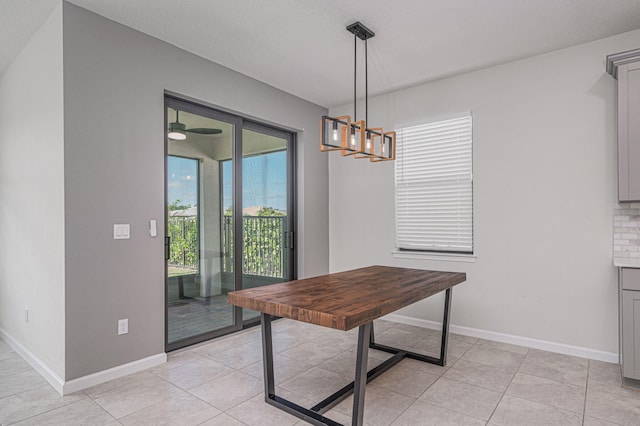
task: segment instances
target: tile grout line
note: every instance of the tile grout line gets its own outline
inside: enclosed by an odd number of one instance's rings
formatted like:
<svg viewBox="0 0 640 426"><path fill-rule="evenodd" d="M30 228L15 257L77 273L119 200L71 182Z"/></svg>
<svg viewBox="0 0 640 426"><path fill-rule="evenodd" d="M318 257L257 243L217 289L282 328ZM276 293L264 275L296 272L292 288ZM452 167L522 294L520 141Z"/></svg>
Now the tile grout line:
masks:
<svg viewBox="0 0 640 426"><path fill-rule="evenodd" d="M494 408L485 424L489 424L494 415L497 410L497 408L501 403L508 390L513 383L517 374L528 374L534 377L539 377L534 373L521 373L521 369L525 362L527 356L531 354L531 352L528 348L525 355L519 364L519 367L515 370L509 383L502 393L498 402ZM19 421L31 419L55 410L62 409L60 408L71 406L76 403L78 403L87 399L92 401L109 415L117 424L121 424L122 422L114 417L99 404L97 402L92 396L83 391L78 393L86 397L74 402L62 405L58 407L52 408L43 412ZM595 362L591 362L594 360L587 360L587 375L585 387L585 392L582 415L582 424L584 424L586 417L587 394L590 386L595 385L598 383L590 381L590 373L591 369L596 367ZM469 353L473 348L477 348L483 345L484 339L477 339L463 351L461 356L453 361L448 367L453 368L458 362L461 359ZM418 396L413 398L413 402L410 403L409 406L402 410L392 421L396 421L400 417L426 392L436 383L444 377L445 371ZM167 378L160 376L156 373L150 373L150 375L157 377L183 391L197 399L202 401L214 408L218 408L203 400L190 392L189 390L183 389L179 386L173 383ZM237 420L244 425L244 423L227 412L227 410L220 410L219 414L204 421L206 422L224 413L226 415ZM251 341L252 342L245 342L237 346L243 346L248 350L254 350L254 346L255 342ZM248 375L255 378L259 378L246 373L240 369L233 367L225 366L231 370L229 374L234 371ZM203 359L208 359L216 361L214 353L211 357L200 354L201 353L194 352L194 354ZM440 407L453 413L468 415L464 413L449 409L445 407ZM186 366L195 361L194 359L176 367ZM18 395L24 392L28 392L28 390L21 392L17 392L7 397ZM603 392L616 395L615 393L605 389ZM346 349L338 355L343 354L350 351L350 349ZM312 341L312 339L309 340L302 338L301 344L306 341ZM466 383L459 380L447 378L449 380L453 380L462 383ZM252 397L239 403L240 405L252 398ZM120 386L118 386L112 390L119 389L124 389ZM313 367L322 368L319 363L318 364ZM547 380L552 380L547 377L540 377ZM95 397L99 398L103 393L100 393ZM288 359L292 359L285 355L281 355ZM566 383L567 385L576 386L571 383ZM229 411L237 406L237 405L229 408ZM529 399L520 397L524 400L529 401ZM473 385L485 389L483 386ZM497 391L494 389L487 389L495 392ZM430 404L432 403L428 401L422 401ZM282 331L286 334L287 330L286 329ZM212 381L221 378L217 377L216 379L212 379ZM299 346L297 344L291 347ZM563 411L567 411L566 409L562 409ZM30 390L39 388L36 387ZM259 363L261 361L255 361ZM132 383L131 385L136 385Z"/></svg>
<svg viewBox="0 0 640 426"><path fill-rule="evenodd" d="M529 353L529 349L528 349L525 355L513 375L510 382L502 393L502 395L500 399L493 410L486 423L487 424L489 424L494 416L497 409L503 400L505 395L506 395L509 388L512 384L515 377L519 372Z"/></svg>
<svg viewBox="0 0 640 426"><path fill-rule="evenodd" d="M102 410L110 417L119 424L123 424L119 421L121 420L117 418L113 415L101 405L92 397L89 395L85 393L88 399L90 400L98 407Z"/></svg>
<svg viewBox="0 0 640 426"><path fill-rule="evenodd" d="M52 386L43 379L43 382L32 387L15 392L9 394L4 396L0 397L0 402L4 399L8 398L27 392L43 387L46 385L50 387ZM41 377L37 371L31 367L28 368L30 369L14 374L17 375L22 374L28 372L34 372L40 377ZM12 375L0 377L0 379L5 379L3 378L14 376ZM3 360L0 360L1 364ZM0 423L0 426L2 426L2 423Z"/></svg>
<svg viewBox="0 0 640 426"><path fill-rule="evenodd" d="M413 402L403 410L392 420L391 424L401 417L413 404L419 401L425 403L433 405L445 410L461 415L475 418L475 417L449 409L449 408L434 404L428 401L421 401L420 398L423 395L441 379L442 379L446 371L445 371L430 385L417 397L415 397ZM451 368L469 351L478 343L478 339L473 344L468 347L460 357L455 360L449 367ZM454 380L452 379L446 379L449 380ZM463 381L459 383L464 383Z"/></svg>
<svg viewBox="0 0 640 426"><path fill-rule="evenodd" d="M582 387L581 385L564 380L554 379L537 374L537 372L527 372L522 374L550 381L576 387ZM540 351L547 352L551 354L558 355L562 357L566 357L573 358L580 360L585 360L587 363L587 376L588 374L590 362L593 360L587 358L577 357L570 355L564 354L560 354L533 348L530 348L530 350ZM548 405L547 403L542 405ZM555 408L560 408L559 406Z"/></svg>
<svg viewBox="0 0 640 426"><path fill-rule="evenodd" d="M598 416L594 414L594 415L590 416L592 417L599 420L606 421L612 424L623 426L622 424L615 422L611 421L613 420L603 418ZM585 403L583 419L583 426L584 424L584 420L586 417L586 403L588 388L589 378L589 374L587 377L587 387L585 390ZM595 391L598 392L604 393L608 395L615 396L619 396L618 394L614 392L609 392L611 391L603 389L599 389ZM593 361L594 360L589 360L589 365L588 374L590 371L591 361Z"/></svg>
<svg viewBox="0 0 640 426"><path fill-rule="evenodd" d="M244 423L229 413L227 411L245 402L259 394L253 395L252 396L225 410L217 407L205 400L192 393L190 390L183 388L172 382L168 379L157 375L155 376L163 380L169 384L173 386L193 397L201 401L220 412L216 415L212 417L201 422L200 424L205 423L212 419L216 418L222 414L225 414L240 422L244 424ZM219 379L235 372L241 372L239 373L247 374L233 367L225 366L233 370L228 373L213 379L195 387L191 389L194 389L203 385ZM136 411L139 411L148 408L147 406ZM185 363L186 365L190 363Z"/></svg>
<svg viewBox="0 0 640 426"><path fill-rule="evenodd" d="M19 420L11 423L6 423L7 426L12 424L16 424L45 414L61 408L66 407L84 401L85 399L89 399L93 401L85 392L85 398L72 402L55 407L33 415ZM117 421L114 416L107 412L107 414ZM96 403L100 408L104 410L103 407ZM20 392L13 395L17 395L25 392ZM4 425L2 422L0 425ZM44 385L40 387L45 387ZM48 384L45 386L49 386ZM38 388L33 388L36 389ZM27 392L29 391L24 391Z"/></svg>
<svg viewBox="0 0 640 426"><path fill-rule="evenodd" d="M469 385L477 387L482 389L491 391L499 393L504 393L507 391L499 391L477 384L468 383L461 380L447 377L444 379L450 380ZM461 357L456 360L450 367L450 368L459 361L463 359L464 355L465 355L477 344L483 339L477 339L477 341L466 350ZM519 371L522 364L528 353L529 349L527 351L524 355L525 355L520 363L511 380L512 381L515 376ZM477 361L467 360L463 361L468 362L479 364L485 366L492 366ZM447 372L445 371L441 377ZM510 382L507 388L512 383ZM479 345L482 346L482 344Z"/></svg>
<svg viewBox="0 0 640 426"><path fill-rule="evenodd" d="M432 384L427 387L424 392L419 395L418 397L414 398L414 401L412 402L395 417L393 418L389 424L390 425L392 424L404 414L415 402L419 400L420 397L439 380L441 376L439 376L437 380L435 380ZM385 332L390 330L392 330L397 327L397 325L395 326L390 328L386 330L385 331ZM366 406L366 390L365 392L365 408Z"/></svg>
<svg viewBox="0 0 640 426"><path fill-rule="evenodd" d="M413 402L410 404L404 409L389 423L390 425L403 415L410 407L412 407L415 402L419 401L419 398L433 386L442 376L440 376L440 377L427 387L427 389L417 397L415 397ZM365 403L366 401L366 393L365 395Z"/></svg>
<svg viewBox="0 0 640 426"><path fill-rule="evenodd" d="M148 408L158 403L168 401L173 397L163 398L162 400L140 408L119 418L116 417L91 396L87 395L90 399L117 421L117 422L121 424L120 420L128 416L132 415ZM151 368L142 371L147 371L151 376L159 379L181 391L182 391L198 399L197 396L193 395L188 391L173 383L164 377L158 375L149 371L153 368ZM109 392L113 390L117 390L126 386L126 383L111 390L106 391L96 395L98 397L103 394ZM190 363L185 363L186 365ZM205 400L204 402L208 404Z"/></svg>
<svg viewBox="0 0 640 426"><path fill-rule="evenodd" d="M591 365L591 360L588 361L587 370L587 374L585 388L585 394L583 407L582 414L582 425L584 425L586 414L587 394L588 394L589 380Z"/></svg>

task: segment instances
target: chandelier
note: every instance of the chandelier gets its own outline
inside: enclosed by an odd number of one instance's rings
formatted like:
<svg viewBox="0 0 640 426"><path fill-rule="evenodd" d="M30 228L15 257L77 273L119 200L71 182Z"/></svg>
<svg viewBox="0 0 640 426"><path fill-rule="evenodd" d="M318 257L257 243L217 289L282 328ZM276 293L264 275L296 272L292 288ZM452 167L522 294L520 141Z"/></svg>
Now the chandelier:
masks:
<svg viewBox="0 0 640 426"><path fill-rule="evenodd" d="M368 73L367 40L375 35L372 31L359 22L355 22L345 28L354 35L354 106L353 121L349 115L335 117L323 116L321 123L321 141L320 150L323 152L340 150L343 156L352 156L357 159L364 159L368 158L371 162L390 161L395 159L396 132L392 131L386 132L380 127L367 127L368 111ZM357 38L364 40L365 56L365 120L357 120Z"/></svg>

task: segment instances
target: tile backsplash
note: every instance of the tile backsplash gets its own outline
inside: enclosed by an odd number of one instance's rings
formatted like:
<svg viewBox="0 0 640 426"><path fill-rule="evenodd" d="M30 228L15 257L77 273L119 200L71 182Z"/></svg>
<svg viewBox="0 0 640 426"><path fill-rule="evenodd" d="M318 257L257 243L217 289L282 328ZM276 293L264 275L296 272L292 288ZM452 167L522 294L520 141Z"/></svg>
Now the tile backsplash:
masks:
<svg viewBox="0 0 640 426"><path fill-rule="evenodd" d="M629 258L640 259L640 203L618 203L614 211L613 236L613 254L614 258Z"/></svg>

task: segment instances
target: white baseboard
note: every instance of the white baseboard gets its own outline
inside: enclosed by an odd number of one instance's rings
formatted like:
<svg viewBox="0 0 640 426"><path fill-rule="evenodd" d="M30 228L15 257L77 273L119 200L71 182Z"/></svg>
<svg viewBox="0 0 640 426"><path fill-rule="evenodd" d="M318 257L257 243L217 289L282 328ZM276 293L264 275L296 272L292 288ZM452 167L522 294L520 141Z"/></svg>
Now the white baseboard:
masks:
<svg viewBox="0 0 640 426"><path fill-rule="evenodd" d="M51 384L57 392L63 395L67 395L96 385L134 373L165 363L167 359L166 353L161 353L85 376L71 380L66 382L61 378L33 353L4 330L0 327L0 337L8 343L10 347L28 363Z"/></svg>
<svg viewBox="0 0 640 426"><path fill-rule="evenodd" d="M96 385L156 366L164 363L168 360L166 353L161 353L138 360L78 378L65 382L63 388L63 395L70 394Z"/></svg>
<svg viewBox="0 0 640 426"><path fill-rule="evenodd" d="M0 327L0 337L19 355L39 373L55 390L61 394L63 394L64 380L58 376L55 372L38 357L3 329Z"/></svg>
<svg viewBox="0 0 640 426"><path fill-rule="evenodd" d="M609 352L547 341L507 334L461 326L454 325L450 325L450 332L457 334L527 347L563 354L569 355L617 364L619 360L618 354ZM441 330L442 323L394 314L389 314L381 318L390 321L430 329Z"/></svg>

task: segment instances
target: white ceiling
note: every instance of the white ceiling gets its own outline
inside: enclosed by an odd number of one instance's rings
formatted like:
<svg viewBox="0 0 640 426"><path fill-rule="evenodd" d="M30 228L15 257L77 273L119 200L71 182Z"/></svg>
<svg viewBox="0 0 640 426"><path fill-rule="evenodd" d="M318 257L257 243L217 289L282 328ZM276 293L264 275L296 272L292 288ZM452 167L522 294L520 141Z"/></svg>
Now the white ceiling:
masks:
<svg viewBox="0 0 640 426"><path fill-rule="evenodd" d="M73 3L310 101L329 107L349 102L353 95L353 36L344 29L358 19L377 34L369 42L369 95L385 92L578 44L640 28L640 0L277 0L70 0ZM0 73L12 61L60 0L0 0Z"/></svg>

